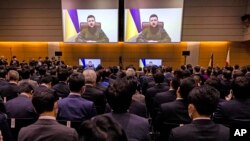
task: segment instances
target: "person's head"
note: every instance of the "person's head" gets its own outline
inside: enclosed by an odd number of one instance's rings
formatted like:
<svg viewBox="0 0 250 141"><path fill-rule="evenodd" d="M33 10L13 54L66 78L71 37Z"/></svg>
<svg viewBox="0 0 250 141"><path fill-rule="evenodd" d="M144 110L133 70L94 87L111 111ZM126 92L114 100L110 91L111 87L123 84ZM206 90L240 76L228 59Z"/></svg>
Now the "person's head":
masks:
<svg viewBox="0 0 250 141"><path fill-rule="evenodd" d="M26 68L23 68L21 71L21 75L22 79L29 79L30 77L30 69Z"/></svg>
<svg viewBox="0 0 250 141"><path fill-rule="evenodd" d="M188 104L189 102L188 109L189 115L192 119L200 117L210 117L215 110L219 101L220 95L219 91L212 87L208 85L202 85L204 86L197 87L193 89L190 93L188 97Z"/></svg>
<svg viewBox="0 0 250 141"><path fill-rule="evenodd" d="M71 74L68 81L70 90L71 92L75 92L79 93L80 91L80 94L83 89L84 84L85 86L85 82L83 74L76 72L75 72Z"/></svg>
<svg viewBox="0 0 250 141"><path fill-rule="evenodd" d="M105 92L105 93L107 100L108 103L113 111L117 113L123 113L127 111L131 103L132 97L133 93L134 95L134 90L131 84L134 84L129 82L127 79L123 78L124 79L118 79L111 83Z"/></svg>
<svg viewBox="0 0 250 141"><path fill-rule="evenodd" d="M90 120L84 121L81 125L80 127L79 138L80 141L121 141L127 141L127 137L125 132L120 125L116 122L110 117L105 115L99 115L101 116L97 116Z"/></svg>
<svg viewBox="0 0 250 141"><path fill-rule="evenodd" d="M50 75L46 75L42 77L40 83L42 84L46 84L48 87L49 88L53 87L52 86L52 77Z"/></svg>
<svg viewBox="0 0 250 141"><path fill-rule="evenodd" d="M177 90L180 85L180 79L176 78L173 78L170 82L170 86L175 90Z"/></svg>
<svg viewBox="0 0 250 141"><path fill-rule="evenodd" d="M40 92L35 92L33 95L32 99L32 103L37 113L40 115L48 112L51 113L53 112L54 116L56 116L57 106L57 100L56 96L52 93L48 91L38 91Z"/></svg>
<svg viewBox="0 0 250 141"><path fill-rule="evenodd" d="M163 83L164 81L164 74L162 72L158 71L158 72L153 75L153 76L155 83Z"/></svg>
<svg viewBox="0 0 250 141"><path fill-rule="evenodd" d="M7 77L9 81L18 81L19 79L19 73L18 72L14 70L10 70L8 73Z"/></svg>
<svg viewBox="0 0 250 141"><path fill-rule="evenodd" d="M93 84L94 85L96 83L97 75L95 71L91 69L86 69L88 70L84 70L83 74L85 79L85 83L88 84Z"/></svg>
<svg viewBox="0 0 250 141"><path fill-rule="evenodd" d="M246 99L250 98L250 92L249 94L250 85L248 79L244 77L239 77L235 78L235 79L232 84L232 88L233 96L237 99Z"/></svg>
<svg viewBox="0 0 250 141"><path fill-rule="evenodd" d="M89 15L87 18L87 22L89 27L92 28L95 26L95 17L93 15Z"/></svg>
<svg viewBox="0 0 250 141"><path fill-rule="evenodd" d="M33 90L34 90L33 86L29 83L28 82L24 82L22 83L18 86L19 88L19 92L21 93L25 93L31 95L32 95Z"/></svg>
<svg viewBox="0 0 250 141"><path fill-rule="evenodd" d="M66 81L67 80L69 75L69 71L66 69L60 69L58 72L58 80L61 81Z"/></svg>
<svg viewBox="0 0 250 141"><path fill-rule="evenodd" d="M136 75L136 73L134 69L130 68L129 67L126 71L126 76L129 76L127 77L131 76L131 77Z"/></svg>
<svg viewBox="0 0 250 141"><path fill-rule="evenodd" d="M1 68L0 69L0 78L5 79L7 74L7 70L3 67Z"/></svg>
<svg viewBox="0 0 250 141"><path fill-rule="evenodd" d="M187 98L189 94L189 93L196 85L195 80L193 78L189 77L188 78L182 79L180 85L178 92L182 99L183 98L185 100L187 100Z"/></svg>
<svg viewBox="0 0 250 141"><path fill-rule="evenodd" d="M152 27L156 27L158 23L158 16L156 14L152 14L151 16L150 14L149 20L151 28Z"/></svg>

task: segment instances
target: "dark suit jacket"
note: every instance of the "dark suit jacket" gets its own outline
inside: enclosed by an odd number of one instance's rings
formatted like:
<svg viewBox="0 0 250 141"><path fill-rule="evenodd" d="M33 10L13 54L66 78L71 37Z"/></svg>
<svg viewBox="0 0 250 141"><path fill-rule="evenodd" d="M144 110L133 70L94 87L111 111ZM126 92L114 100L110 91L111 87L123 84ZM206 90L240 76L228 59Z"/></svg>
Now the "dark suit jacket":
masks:
<svg viewBox="0 0 250 141"><path fill-rule="evenodd" d="M218 124L213 123L211 120L203 119L198 119L200 120L195 120L190 124L185 125L181 127L174 128L171 133L169 139L169 141L229 141L230 133L229 128L226 127Z"/></svg>
<svg viewBox="0 0 250 141"><path fill-rule="evenodd" d="M129 108L129 113L133 113L134 114L142 117L147 118L147 112L145 103L139 102L134 100L133 99Z"/></svg>
<svg viewBox="0 0 250 141"><path fill-rule="evenodd" d="M54 89L57 96L63 98L67 97L69 95L70 91L69 86L64 82L59 82L59 83L53 86L53 90Z"/></svg>
<svg viewBox="0 0 250 141"><path fill-rule="evenodd" d="M80 96L76 95L69 95L69 96L65 98L58 101L58 110L57 119L60 120L78 121L83 121L91 118L96 115L96 110L93 102L90 101L85 99Z"/></svg>
<svg viewBox="0 0 250 141"><path fill-rule="evenodd" d="M161 92L165 92L169 90L169 87L165 84L154 84L156 85L148 89L147 90L145 97L145 101L146 103L147 109L150 113L152 117L156 116L153 114L153 100L156 94Z"/></svg>
<svg viewBox="0 0 250 141"><path fill-rule="evenodd" d="M94 103L96 107L97 114L103 114L105 110L106 102L106 98L103 92L104 91L102 91L95 87L94 86L86 85L85 87L85 91L82 95L82 97L93 102L94 102Z"/></svg>
<svg viewBox="0 0 250 141"><path fill-rule="evenodd" d="M7 99L7 101L14 98L18 96L19 90L17 84L12 83L8 83L8 84L1 87L0 90L0 94L2 98L6 97Z"/></svg>
<svg viewBox="0 0 250 141"><path fill-rule="evenodd" d="M19 96L15 98L8 101L7 102L5 105L7 114L9 118L37 118L37 115L35 111L34 110L33 105L31 101L31 99L27 98L29 97L23 95L19 95Z"/></svg>
<svg viewBox="0 0 250 141"><path fill-rule="evenodd" d="M8 81L4 80L5 79L0 79L0 87L1 87L8 84Z"/></svg>
<svg viewBox="0 0 250 141"><path fill-rule="evenodd" d="M250 119L250 99L246 100L235 100L237 99L225 102L221 102L219 103L217 108L214 114L213 119L216 123L219 123L229 125L231 121L238 120Z"/></svg>
<svg viewBox="0 0 250 141"><path fill-rule="evenodd" d="M184 124L192 122L188 114L188 103L183 100L175 100L175 101L162 104L161 105L158 113L157 114L155 119L153 119L153 124L156 130L160 132L159 140L163 140L167 138L168 138L170 131L172 127L176 127L175 125L173 126L170 124Z"/></svg>
<svg viewBox="0 0 250 141"><path fill-rule="evenodd" d="M176 91L174 90L169 90L169 91L157 93L154 98L154 104L158 105L159 106L161 104L174 101L176 100Z"/></svg>
<svg viewBox="0 0 250 141"><path fill-rule="evenodd" d="M31 125L26 127L23 127L20 131L18 137L18 141L78 141L78 135L75 129L69 128L63 125L59 124L56 120L44 119L39 119L38 121Z"/></svg>
<svg viewBox="0 0 250 141"><path fill-rule="evenodd" d="M3 139L3 141L14 141L13 136L11 134L10 128L7 122L7 120L6 115L0 112L0 129L2 133Z"/></svg>
<svg viewBox="0 0 250 141"><path fill-rule="evenodd" d="M143 118L133 114L127 113L112 113L114 112L110 113L104 114L109 116L112 118L120 124L126 133L128 140L139 141L148 141L150 140L149 135L149 124L147 119Z"/></svg>

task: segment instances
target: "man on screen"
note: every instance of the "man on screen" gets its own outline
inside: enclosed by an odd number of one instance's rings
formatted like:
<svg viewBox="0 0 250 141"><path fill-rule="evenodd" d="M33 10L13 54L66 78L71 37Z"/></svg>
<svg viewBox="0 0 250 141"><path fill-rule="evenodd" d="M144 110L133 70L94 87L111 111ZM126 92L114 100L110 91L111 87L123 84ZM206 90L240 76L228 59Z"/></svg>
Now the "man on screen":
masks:
<svg viewBox="0 0 250 141"><path fill-rule="evenodd" d="M109 42L109 40L106 35L101 28L96 26L96 24L95 17L93 15L89 15L87 18L87 22L88 26L87 28L83 28L78 35L75 40L77 42Z"/></svg>
<svg viewBox="0 0 250 141"><path fill-rule="evenodd" d="M159 26L158 21L158 16L156 14L152 14L151 16L150 14L149 20L150 26L143 29L142 32L141 32L136 40L136 42L171 42L171 39L166 31L163 27Z"/></svg>

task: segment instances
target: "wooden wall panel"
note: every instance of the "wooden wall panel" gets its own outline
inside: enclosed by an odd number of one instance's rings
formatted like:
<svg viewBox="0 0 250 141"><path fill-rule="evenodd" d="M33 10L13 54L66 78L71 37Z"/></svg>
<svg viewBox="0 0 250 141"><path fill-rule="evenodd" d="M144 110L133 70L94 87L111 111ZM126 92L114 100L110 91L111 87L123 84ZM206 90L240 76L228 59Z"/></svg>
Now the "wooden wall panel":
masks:
<svg viewBox="0 0 250 141"><path fill-rule="evenodd" d="M43 57L43 58L47 56L48 54L48 43L44 42L30 42L32 43L26 42L0 42L0 56L4 56L10 61L12 56L17 56L18 60L22 61L23 60L29 61L29 60L33 58L37 59L39 57Z"/></svg>
<svg viewBox="0 0 250 141"><path fill-rule="evenodd" d="M122 43L114 44L67 44L59 42L60 49L63 53L62 59L69 65L78 65L78 59L82 57L85 58L100 58L104 67L113 66L119 64L119 57L122 56L123 62L124 67L132 64L136 67L140 66L139 65L139 59L144 58L156 58L163 59L163 65L168 66L172 66L177 69L180 65L184 64L184 57L181 55L183 50L187 50L187 42L184 42L176 44L135 44L126 44ZM219 66L221 67L225 65L227 50L230 46L230 56L231 65L237 64L242 65L240 66L249 64L250 48L250 42L200 42L199 54L197 54L198 60L199 60L198 64L207 68L211 54L212 52L214 55L214 66ZM48 56L48 42L0 42L0 56L4 55L9 61L11 58L11 56L16 55L19 60L29 60L32 58L44 57Z"/></svg>
<svg viewBox="0 0 250 141"><path fill-rule="evenodd" d="M228 45L230 43L226 42L201 42L200 46L199 59L199 65L206 67L208 66L210 58L212 53L214 54L214 66L220 66L220 67L225 65L225 62L227 53Z"/></svg>
<svg viewBox="0 0 250 141"><path fill-rule="evenodd" d="M238 0L240 1L232 0L204 0L200 1L194 0L185 0L184 9L183 24L183 28L182 41L243 41L243 29L244 27L241 22L240 17L246 13L247 4L248 0Z"/></svg>
<svg viewBox="0 0 250 141"><path fill-rule="evenodd" d="M59 0L21 0L23 1L17 0L2 0L0 3L0 41L47 41L45 42L52 41L62 41L63 37L62 27L61 1Z"/></svg>
<svg viewBox="0 0 250 141"><path fill-rule="evenodd" d="M78 63L78 59L82 57L85 58L99 58L102 60L102 64L107 67L107 66L111 66L118 65L119 63L119 57L121 56L123 60L123 65L124 67L132 64L136 67L140 66L139 65L139 59L144 58L158 59L163 59L163 65L170 66L172 66L176 68L182 64L184 63L184 59L181 55L182 51L187 49L186 48L186 43L174 44L157 44L159 45L151 44L126 44L122 43L114 44L103 44L105 45L97 44L90 45L78 44L68 44L60 43L60 47L63 54L62 59L67 63L73 65L77 65Z"/></svg>

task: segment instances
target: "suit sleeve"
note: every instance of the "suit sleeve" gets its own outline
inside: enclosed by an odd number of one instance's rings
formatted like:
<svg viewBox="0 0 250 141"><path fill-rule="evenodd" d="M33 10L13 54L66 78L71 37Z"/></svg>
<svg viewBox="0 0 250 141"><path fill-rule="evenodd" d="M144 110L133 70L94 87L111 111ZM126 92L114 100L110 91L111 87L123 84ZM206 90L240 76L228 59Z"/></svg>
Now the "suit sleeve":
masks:
<svg viewBox="0 0 250 141"><path fill-rule="evenodd" d="M226 124L228 120L226 117L225 113L223 109L223 105L222 104L224 103L219 103L217 108L213 115L213 120L215 123Z"/></svg>
<svg viewBox="0 0 250 141"><path fill-rule="evenodd" d="M78 135L75 129L74 128L73 133L72 141L78 141L79 137L78 139Z"/></svg>

